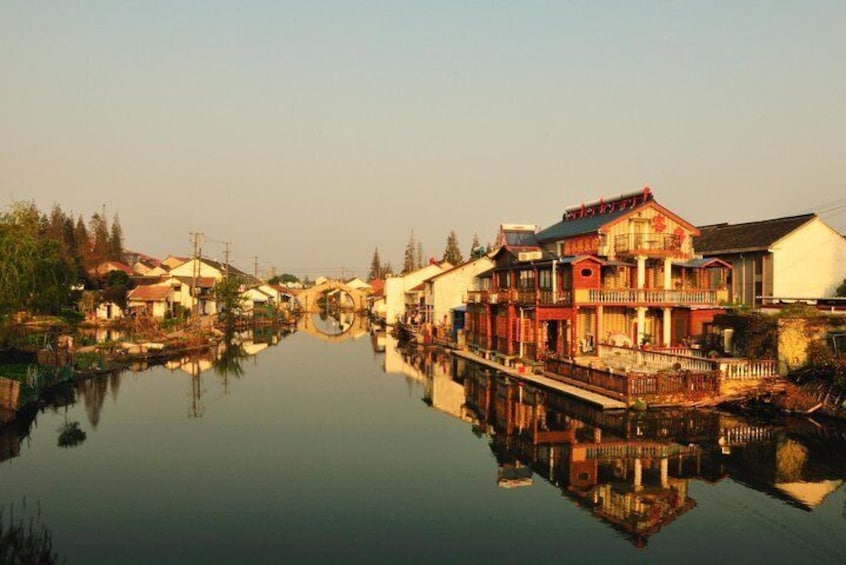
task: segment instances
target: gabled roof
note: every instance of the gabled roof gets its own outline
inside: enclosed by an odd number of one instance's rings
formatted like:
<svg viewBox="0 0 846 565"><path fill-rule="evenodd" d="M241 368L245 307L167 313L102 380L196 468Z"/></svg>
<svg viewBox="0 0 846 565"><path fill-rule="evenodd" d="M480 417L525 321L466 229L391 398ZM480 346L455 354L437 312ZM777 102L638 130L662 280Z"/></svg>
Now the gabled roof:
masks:
<svg viewBox="0 0 846 565"><path fill-rule="evenodd" d="M129 266L121 262L115 261L106 261L91 270L97 274L104 275L113 271L121 271L131 276L135 275L134 270Z"/></svg>
<svg viewBox="0 0 846 565"><path fill-rule="evenodd" d="M178 280L182 283L187 285L190 287L192 283L196 283L196 288L210 288L214 287L215 283L217 282L215 278L211 277L196 277L196 280L192 277L186 276L178 276L176 277L172 277Z"/></svg>
<svg viewBox="0 0 846 565"><path fill-rule="evenodd" d="M722 253L761 251L766 250L776 242L816 217L815 213L737 224L723 223L699 227L701 235L694 239L694 247L697 253L712 255Z"/></svg>
<svg viewBox="0 0 846 565"><path fill-rule="evenodd" d="M513 247L530 246L536 246L538 243L534 235L538 232L538 226L531 224L508 224L502 223L497 238L497 246L509 246Z"/></svg>
<svg viewBox="0 0 846 565"><path fill-rule="evenodd" d="M654 200L650 189L646 187L641 191L624 194L607 201L603 199L589 204L584 204L566 209L562 217L562 221L542 230L536 234L537 241L542 243L559 240L583 234L595 233L602 227L644 206Z"/></svg>
<svg viewBox="0 0 846 565"><path fill-rule="evenodd" d="M145 286L140 286L133 289L127 294L127 298L131 300L148 302L165 301L173 289L169 286L163 285L147 285Z"/></svg>
<svg viewBox="0 0 846 565"><path fill-rule="evenodd" d="M675 266L693 268L698 268L721 267L732 268L730 264L717 258L706 258L694 259L681 263L673 263Z"/></svg>
<svg viewBox="0 0 846 565"><path fill-rule="evenodd" d="M507 254L506 260L504 265L498 265L493 269L502 268L508 268L520 264L531 265L541 261L548 261L553 259L554 255L538 246L511 247L507 246L503 246L498 249L491 257L496 263L497 259ZM540 257L529 260L520 260L520 253L535 253L540 254Z"/></svg>
<svg viewBox="0 0 846 565"><path fill-rule="evenodd" d="M492 259L486 255L485 256L475 259L466 262L443 271L428 278L426 282L430 282L445 276L452 274L457 271L462 270L475 264L486 260L492 263Z"/></svg>

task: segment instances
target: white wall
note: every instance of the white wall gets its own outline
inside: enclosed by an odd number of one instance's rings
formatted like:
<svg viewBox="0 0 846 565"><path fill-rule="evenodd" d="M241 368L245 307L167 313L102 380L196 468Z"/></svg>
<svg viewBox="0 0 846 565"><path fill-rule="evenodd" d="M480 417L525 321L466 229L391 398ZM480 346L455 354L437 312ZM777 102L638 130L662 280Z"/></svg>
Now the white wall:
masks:
<svg viewBox="0 0 846 565"><path fill-rule="evenodd" d="M173 276L191 277L194 276L194 266L195 260L191 259L185 263L171 270L170 273ZM201 261L198 276L219 279L223 278L223 273L219 270Z"/></svg>
<svg viewBox="0 0 846 565"><path fill-rule="evenodd" d="M417 286L425 280L439 273L444 269L437 265L427 265L427 266L402 276L394 277L388 277L385 281L384 293L385 297L385 320L387 324L394 324L398 318L405 314L405 293L409 290Z"/></svg>
<svg viewBox="0 0 846 565"><path fill-rule="evenodd" d="M448 323L451 309L462 305L465 301L467 291L473 287L477 275L493 268L494 262L487 257L483 257L460 266L436 278L426 285L426 304L433 306L433 322L437 324L443 324L445 319Z"/></svg>
<svg viewBox="0 0 846 565"><path fill-rule="evenodd" d="M833 296L835 289L846 277L846 239L817 217L776 243L772 248L773 254L773 296L780 297L813 298Z"/></svg>

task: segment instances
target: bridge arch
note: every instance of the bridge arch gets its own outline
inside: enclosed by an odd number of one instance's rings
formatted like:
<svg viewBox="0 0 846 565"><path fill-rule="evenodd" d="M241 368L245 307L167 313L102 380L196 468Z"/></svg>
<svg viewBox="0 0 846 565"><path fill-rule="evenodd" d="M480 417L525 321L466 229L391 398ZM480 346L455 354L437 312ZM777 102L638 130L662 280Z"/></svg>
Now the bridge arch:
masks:
<svg viewBox="0 0 846 565"><path fill-rule="evenodd" d="M349 296L352 302L352 310L358 312L362 312L366 310L369 291L350 287L343 282L330 280L319 285L303 290L296 296L301 308L305 312L317 312L320 310L319 299L328 293L335 291L339 291L344 293Z"/></svg>

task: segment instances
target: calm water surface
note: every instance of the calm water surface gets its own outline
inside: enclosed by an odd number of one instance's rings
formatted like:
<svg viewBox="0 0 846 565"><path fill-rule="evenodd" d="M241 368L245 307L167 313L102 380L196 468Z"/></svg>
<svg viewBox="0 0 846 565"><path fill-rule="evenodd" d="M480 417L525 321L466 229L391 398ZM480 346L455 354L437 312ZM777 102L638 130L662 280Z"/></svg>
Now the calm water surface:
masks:
<svg viewBox="0 0 846 565"><path fill-rule="evenodd" d="M215 369L206 359L186 360L87 382L57 400L57 407L39 414L28 428L4 433L0 474L3 511L37 516L52 535L54 550L69 563L228 563L232 562L501 563L509 562L778 563L844 562L846 558L846 448L846 429L810 419L760 423L717 412L605 413L432 353L401 354L388 342L385 351L354 322L321 328L343 337L316 336L317 319L271 346L249 342ZM87 437L74 447L58 447L60 433L76 421Z"/></svg>

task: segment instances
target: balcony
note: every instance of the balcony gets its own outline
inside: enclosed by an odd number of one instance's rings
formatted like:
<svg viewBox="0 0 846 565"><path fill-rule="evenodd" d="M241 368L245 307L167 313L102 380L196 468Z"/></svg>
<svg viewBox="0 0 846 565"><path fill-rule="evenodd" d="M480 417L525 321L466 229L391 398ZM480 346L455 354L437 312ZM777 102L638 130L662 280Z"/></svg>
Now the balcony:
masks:
<svg viewBox="0 0 846 565"><path fill-rule="evenodd" d="M677 290L653 289L590 289L577 292L577 299L581 302L604 304L633 304L656 305L701 306L718 306L720 299L719 295L720 291L711 289Z"/></svg>
<svg viewBox="0 0 846 565"><path fill-rule="evenodd" d="M680 254L682 247L682 240L680 236L673 234L623 234L615 236L614 243L614 250L616 254L623 255L663 256Z"/></svg>

